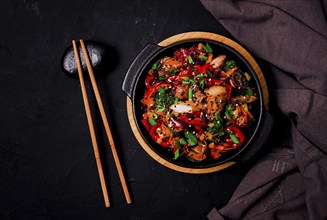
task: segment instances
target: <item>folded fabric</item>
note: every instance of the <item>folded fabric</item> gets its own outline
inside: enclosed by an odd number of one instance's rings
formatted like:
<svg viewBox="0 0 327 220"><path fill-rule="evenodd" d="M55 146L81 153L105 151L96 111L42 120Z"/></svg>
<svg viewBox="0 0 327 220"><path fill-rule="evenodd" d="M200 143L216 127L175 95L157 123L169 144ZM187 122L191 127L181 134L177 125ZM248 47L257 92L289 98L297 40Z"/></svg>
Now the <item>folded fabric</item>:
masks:
<svg viewBox="0 0 327 220"><path fill-rule="evenodd" d="M265 72L267 83L270 88L270 103L276 122L271 134L273 142L265 155L253 166L237 188L229 202L223 207L214 208L208 215L208 219L327 219L327 93L327 41L326 4L322 1L315 0L279 1L272 0L248 1L201 0L202 3L225 28L244 46L257 57L269 63L269 72Z"/></svg>

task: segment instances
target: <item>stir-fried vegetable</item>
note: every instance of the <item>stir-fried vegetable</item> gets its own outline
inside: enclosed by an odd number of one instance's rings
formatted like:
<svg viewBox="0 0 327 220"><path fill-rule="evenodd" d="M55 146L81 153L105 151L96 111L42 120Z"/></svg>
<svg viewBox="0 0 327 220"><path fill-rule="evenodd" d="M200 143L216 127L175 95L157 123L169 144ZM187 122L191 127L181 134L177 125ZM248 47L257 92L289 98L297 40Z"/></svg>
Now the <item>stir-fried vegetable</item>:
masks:
<svg viewBox="0 0 327 220"><path fill-rule="evenodd" d="M143 97L144 113L141 121L153 140L159 145L172 152L172 158L176 160L183 157L195 162L199 162L209 158L218 159L222 153L242 146L246 139L244 132L251 124L254 118L251 112L252 103L257 99L255 89L251 87L251 76L246 72L242 71L234 60L228 60L226 55L215 55L212 47L208 44L199 44L190 48L181 48L173 53L170 57L163 57L153 64L145 80L146 90Z"/></svg>

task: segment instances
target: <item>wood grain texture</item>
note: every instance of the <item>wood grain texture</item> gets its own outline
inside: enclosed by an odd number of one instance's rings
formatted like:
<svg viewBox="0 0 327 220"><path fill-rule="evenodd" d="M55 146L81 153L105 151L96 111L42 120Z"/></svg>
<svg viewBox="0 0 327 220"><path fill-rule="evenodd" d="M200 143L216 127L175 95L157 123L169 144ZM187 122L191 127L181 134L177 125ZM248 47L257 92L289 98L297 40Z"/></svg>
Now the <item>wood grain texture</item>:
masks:
<svg viewBox="0 0 327 220"><path fill-rule="evenodd" d="M80 83L82 94L88 124L92 142L97 167L101 186L105 204L105 207L110 207L110 203L107 189L104 175L101 160L96 137L93 121L87 94L84 77L83 74L77 46L75 40L72 41L72 42L74 50L74 53L77 65L78 72Z"/></svg>
<svg viewBox="0 0 327 220"><path fill-rule="evenodd" d="M96 99L100 113L105 129L109 142L112 152L114 160L124 193L127 204L131 204L131 199L126 182L120 162L116 148L112 134L110 126L108 122L108 119L106 115L101 97L97 84L94 74L91 62L89 58L87 50L83 40L81 38L80 42L84 56L92 86Z"/></svg>
<svg viewBox="0 0 327 220"><path fill-rule="evenodd" d="M187 32L172 36L158 43L159 46L166 46L182 41L200 39L217 41L225 44L235 49L247 60L254 70L259 80L262 91L264 107L268 110L269 104L269 98L268 91L265 79L261 70L259 66L251 55L240 45L234 41L221 35L213 33L205 32ZM151 149L144 140L138 129L135 119L133 109L133 105L131 100L128 96L126 101L128 118L132 130L135 136L139 143L146 152L155 160L161 164L171 169L181 172L193 174L201 174L210 173L225 169L231 166L237 162L231 161L213 167L205 168L188 168L176 165L168 161L161 157Z"/></svg>

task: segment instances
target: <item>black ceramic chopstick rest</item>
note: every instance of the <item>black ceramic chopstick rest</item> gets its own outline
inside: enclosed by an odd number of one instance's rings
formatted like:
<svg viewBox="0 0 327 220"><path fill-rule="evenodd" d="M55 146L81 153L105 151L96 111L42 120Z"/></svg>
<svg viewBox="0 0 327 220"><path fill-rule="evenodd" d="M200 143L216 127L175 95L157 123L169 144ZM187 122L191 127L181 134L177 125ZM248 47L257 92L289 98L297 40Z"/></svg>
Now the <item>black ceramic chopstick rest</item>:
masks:
<svg viewBox="0 0 327 220"><path fill-rule="evenodd" d="M118 57L116 52L113 48L101 43L92 41L85 41L85 43L88 53L91 62L95 73L97 77L105 76L108 72L113 70L116 66L118 62ZM62 57L61 62L61 67L64 73L73 78L78 78L78 74L76 62L73 47L69 46L65 51ZM87 70L87 69L83 53L81 47L77 47L79 48L79 53L84 74ZM83 75L88 79L88 74Z"/></svg>

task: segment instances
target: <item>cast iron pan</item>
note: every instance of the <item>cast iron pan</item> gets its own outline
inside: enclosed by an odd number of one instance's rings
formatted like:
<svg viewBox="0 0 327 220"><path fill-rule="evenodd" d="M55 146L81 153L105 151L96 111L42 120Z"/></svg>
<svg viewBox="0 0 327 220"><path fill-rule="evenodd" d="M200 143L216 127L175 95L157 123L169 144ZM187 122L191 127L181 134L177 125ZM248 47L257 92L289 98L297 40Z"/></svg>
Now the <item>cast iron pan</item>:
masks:
<svg viewBox="0 0 327 220"><path fill-rule="evenodd" d="M127 94L132 104L128 108L132 107L133 116L129 117L133 131L143 148L155 159L159 162L168 167L180 171L190 173L206 173L211 172L225 168L235 163L242 153L248 149L255 148L254 145L262 144L268 135L261 135L266 132L268 126L262 126L266 120L266 114L264 101L266 94L263 96L261 79L259 80L256 70L253 69L253 65L234 48L225 43L210 39L202 39L183 40L166 46L161 46L154 44L149 44L140 52L131 65L126 75L121 89ZM215 55L219 54L223 54L227 55L227 59L234 59L242 70L246 71L251 75L253 85L257 94L258 100L253 104L252 113L256 119L249 129L245 134L246 139L244 144L240 147L222 154L218 161L209 157L204 161L196 163L192 162L185 158L180 158L176 161L172 159L172 153L167 151L167 149L162 147L154 142L141 122L143 112L141 100L145 91L145 78L153 63L166 56L171 56L178 49L182 47L188 48L201 42L204 43L208 42L212 48Z"/></svg>

